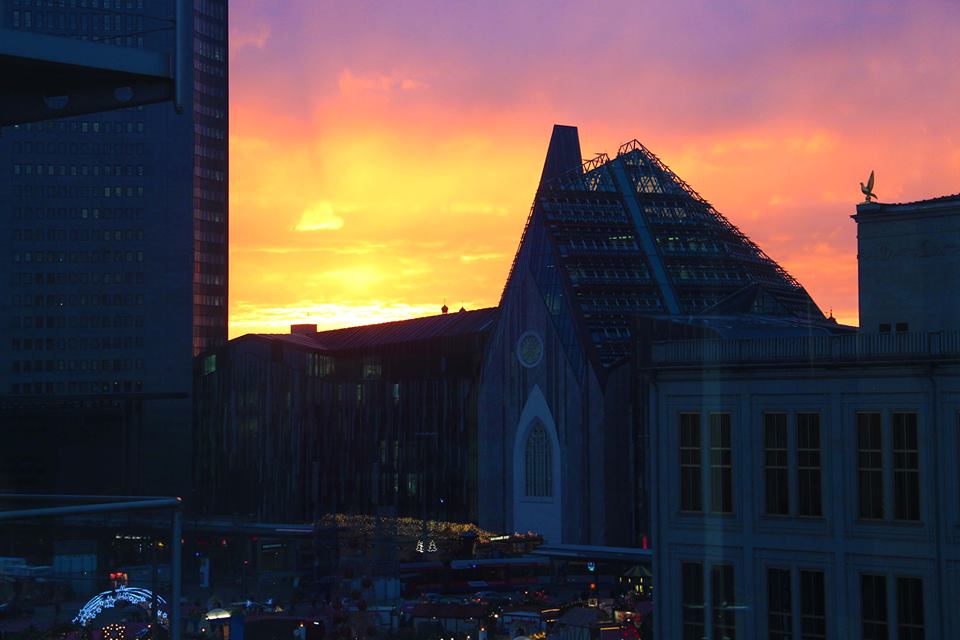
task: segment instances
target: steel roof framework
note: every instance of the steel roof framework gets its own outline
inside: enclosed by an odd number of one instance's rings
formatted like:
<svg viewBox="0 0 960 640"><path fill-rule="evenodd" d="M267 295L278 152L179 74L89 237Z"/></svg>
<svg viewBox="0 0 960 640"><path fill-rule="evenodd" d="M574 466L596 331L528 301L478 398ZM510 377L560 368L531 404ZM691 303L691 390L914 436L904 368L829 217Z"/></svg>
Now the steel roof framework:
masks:
<svg viewBox="0 0 960 640"><path fill-rule="evenodd" d="M567 298L574 318L565 320L560 310L552 314L572 361L577 360L567 326L575 326L605 367L631 356L632 319L637 316L683 316L703 314L752 287L762 286L766 294L755 299L776 302L754 310L758 313L778 313L815 322L826 318L800 284L637 139L621 145L615 158L602 153L566 171L545 177L539 186L501 298L501 305L515 271L522 266L532 271L549 310L562 307L557 301Z"/></svg>

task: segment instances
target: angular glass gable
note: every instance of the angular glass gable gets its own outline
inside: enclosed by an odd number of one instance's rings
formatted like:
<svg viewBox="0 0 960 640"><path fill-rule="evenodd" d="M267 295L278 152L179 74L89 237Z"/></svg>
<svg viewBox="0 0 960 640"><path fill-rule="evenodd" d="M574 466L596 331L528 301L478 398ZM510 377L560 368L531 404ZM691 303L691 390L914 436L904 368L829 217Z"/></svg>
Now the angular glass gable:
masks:
<svg viewBox="0 0 960 640"><path fill-rule="evenodd" d="M553 158L554 149L579 149L575 128L556 128L544 172L512 272L519 266L520 256L526 254L523 266L533 273L570 358L580 364L580 353L575 343L592 344L600 363L606 366L631 355L631 327L636 316L686 316L716 313L738 304L756 314L787 315L812 322L826 319L800 284L645 147L635 140L622 146L613 160L605 154L559 173L558 166L571 167L570 157Z"/></svg>

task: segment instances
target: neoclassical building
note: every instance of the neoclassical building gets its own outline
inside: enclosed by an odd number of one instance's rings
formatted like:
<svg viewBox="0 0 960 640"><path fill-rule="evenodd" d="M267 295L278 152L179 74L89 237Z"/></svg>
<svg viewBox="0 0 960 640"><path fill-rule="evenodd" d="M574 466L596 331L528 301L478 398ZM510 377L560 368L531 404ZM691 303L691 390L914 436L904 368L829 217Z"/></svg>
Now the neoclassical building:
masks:
<svg viewBox="0 0 960 640"><path fill-rule="evenodd" d="M960 322L955 294L960 238L960 195L900 205L867 203L857 207L861 331L848 335L666 341L651 345L644 374L651 387L649 405L652 499L657 638L762 638L949 638L960 625L960 501Z"/></svg>

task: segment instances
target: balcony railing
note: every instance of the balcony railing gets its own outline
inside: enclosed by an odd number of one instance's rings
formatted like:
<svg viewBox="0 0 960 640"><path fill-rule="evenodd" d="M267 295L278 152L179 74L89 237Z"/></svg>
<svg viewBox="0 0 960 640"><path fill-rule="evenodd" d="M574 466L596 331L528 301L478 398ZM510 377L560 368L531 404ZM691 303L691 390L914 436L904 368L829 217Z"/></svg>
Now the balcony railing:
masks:
<svg viewBox="0 0 960 640"><path fill-rule="evenodd" d="M725 340L719 339L675 341L656 343L652 345L651 361L653 365L748 363L872 360L920 358L939 358L960 357L960 331L944 332L878 333L861 333L829 336L787 337Z"/></svg>

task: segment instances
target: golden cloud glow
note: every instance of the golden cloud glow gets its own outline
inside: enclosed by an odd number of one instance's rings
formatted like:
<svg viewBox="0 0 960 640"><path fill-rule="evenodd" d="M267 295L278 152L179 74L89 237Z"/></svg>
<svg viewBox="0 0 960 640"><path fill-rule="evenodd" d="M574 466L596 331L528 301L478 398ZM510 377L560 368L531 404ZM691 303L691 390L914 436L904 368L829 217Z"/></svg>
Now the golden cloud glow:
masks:
<svg viewBox="0 0 960 640"><path fill-rule="evenodd" d="M323 201L315 204L305 210L301 216L299 221L294 228L297 231L308 231L337 230L342 228L345 220L334 213L333 207L329 202Z"/></svg>
<svg viewBox="0 0 960 640"><path fill-rule="evenodd" d="M824 16L805 5L751 9L749 21L704 5L695 13L710 26L694 33L663 25L686 25L692 20L682 3L628 3L585 19L580 11L549 11L549 16L528 3L452 5L387 4L374 11L364 4L290 0L282 3L239 3L231 9L231 337L250 331L288 331L288 324L314 321L323 328L405 318L437 312L445 299L454 308L496 305L533 198L553 123L579 125L584 156L614 151L622 141L637 137L796 277L825 311L832 308L841 321L856 322L856 225L850 218L861 198L857 184L875 169L881 201L904 201L956 192L960 181L960 128L951 105L960 97L960 78L949 62L960 56L955 21L936 8L894 8L864 16L858 5L838 5L829 25L872 23L843 34L824 26ZM623 53L644 42L649 53L643 64Z"/></svg>

